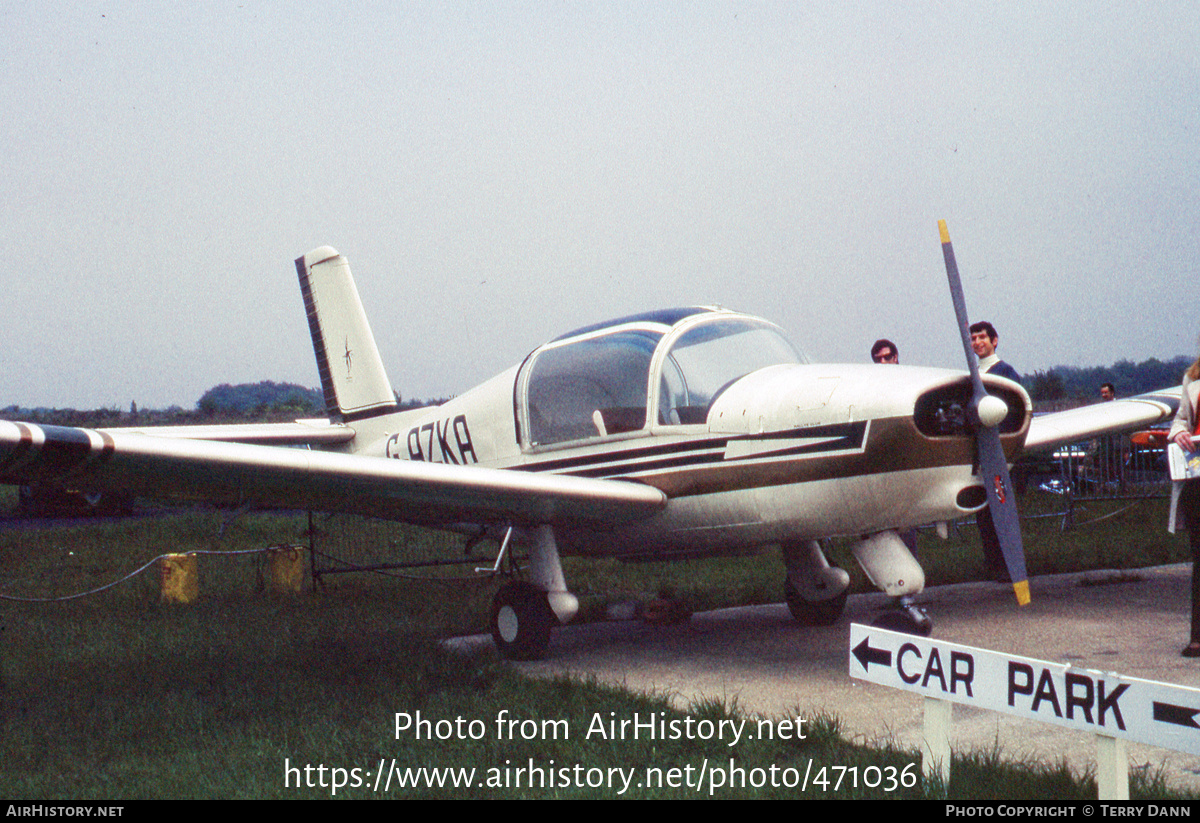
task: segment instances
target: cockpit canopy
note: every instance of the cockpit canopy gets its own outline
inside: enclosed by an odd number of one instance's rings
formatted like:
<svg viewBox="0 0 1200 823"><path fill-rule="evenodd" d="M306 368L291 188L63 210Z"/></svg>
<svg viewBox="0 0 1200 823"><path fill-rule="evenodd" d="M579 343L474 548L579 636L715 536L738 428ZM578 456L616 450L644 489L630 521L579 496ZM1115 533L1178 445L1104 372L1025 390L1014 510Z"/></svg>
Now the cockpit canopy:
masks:
<svg viewBox="0 0 1200 823"><path fill-rule="evenodd" d="M757 318L714 308L685 308L629 317L574 331L535 350L522 366L517 381L516 411L523 447L537 447L635 433L648 433L654 428L705 424L712 401L738 378L769 365L808 362L775 325Z"/></svg>

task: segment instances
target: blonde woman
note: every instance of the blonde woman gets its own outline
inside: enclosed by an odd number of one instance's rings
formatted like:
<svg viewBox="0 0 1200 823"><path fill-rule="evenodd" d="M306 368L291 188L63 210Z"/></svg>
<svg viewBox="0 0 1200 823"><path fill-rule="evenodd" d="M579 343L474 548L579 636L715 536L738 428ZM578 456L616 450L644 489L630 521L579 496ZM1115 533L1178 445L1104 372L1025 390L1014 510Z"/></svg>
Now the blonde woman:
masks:
<svg viewBox="0 0 1200 823"><path fill-rule="evenodd" d="M1178 497L1173 500L1172 528L1177 514L1181 514L1188 530L1193 563L1192 580L1192 611L1190 640L1181 653L1183 657L1200 657L1200 477L1183 481ZM1197 408L1200 404L1200 358L1184 373L1181 397L1177 414L1168 435L1170 440L1186 451L1194 451L1197 445Z"/></svg>

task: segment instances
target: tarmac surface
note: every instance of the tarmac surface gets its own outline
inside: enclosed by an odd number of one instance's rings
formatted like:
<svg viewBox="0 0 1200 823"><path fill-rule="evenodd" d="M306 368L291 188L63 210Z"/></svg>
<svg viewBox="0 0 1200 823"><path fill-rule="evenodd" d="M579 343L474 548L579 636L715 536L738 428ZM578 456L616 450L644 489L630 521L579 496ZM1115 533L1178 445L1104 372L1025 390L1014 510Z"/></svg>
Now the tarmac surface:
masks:
<svg viewBox="0 0 1200 823"><path fill-rule="evenodd" d="M528 674L544 677L567 673L671 697L681 708L702 697L734 701L742 711L775 716L812 716L822 711L838 717L845 737L866 742L889 741L916 753L920 749L923 697L849 677L849 623L870 623L887 601L882 594L851 595L843 618L830 628L802 628L792 621L785 604L737 608L697 614L687 623L667 627L631 621L565 627L555 631L547 660L514 664ZM1032 604L1018 609L1010 586L989 582L927 588L919 600L934 620L933 638L975 647L1179 685L1200 687L1200 659L1184 659L1179 653L1188 636L1191 564L1181 564L1123 572L1097 571L1032 578ZM1078 773L1095 766L1094 735L961 705L954 705L951 744L956 751L989 751L998 746L1004 757L1057 763L1063 757ZM1162 769L1169 785L1200 791L1200 757L1136 743L1126 743L1131 777L1138 768ZM460 640L466 645L491 642L488 636Z"/></svg>

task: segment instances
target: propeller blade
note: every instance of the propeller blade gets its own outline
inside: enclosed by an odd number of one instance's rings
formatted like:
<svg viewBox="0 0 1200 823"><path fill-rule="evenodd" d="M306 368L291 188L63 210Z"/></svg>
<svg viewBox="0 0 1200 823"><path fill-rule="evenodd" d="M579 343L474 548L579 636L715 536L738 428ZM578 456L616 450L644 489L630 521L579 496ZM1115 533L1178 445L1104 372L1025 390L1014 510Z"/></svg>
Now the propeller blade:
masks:
<svg viewBox="0 0 1200 823"><path fill-rule="evenodd" d="M960 278L945 220L939 220L938 224L951 295L973 387L971 406L971 417L976 429L976 439L981 471L987 495L990 513L1019 606L1031 602L1018 515L1006 458L1001 444L998 421L987 425L981 418L980 409L988 397L970 341L969 322ZM993 420L995 415L987 414L988 420Z"/></svg>

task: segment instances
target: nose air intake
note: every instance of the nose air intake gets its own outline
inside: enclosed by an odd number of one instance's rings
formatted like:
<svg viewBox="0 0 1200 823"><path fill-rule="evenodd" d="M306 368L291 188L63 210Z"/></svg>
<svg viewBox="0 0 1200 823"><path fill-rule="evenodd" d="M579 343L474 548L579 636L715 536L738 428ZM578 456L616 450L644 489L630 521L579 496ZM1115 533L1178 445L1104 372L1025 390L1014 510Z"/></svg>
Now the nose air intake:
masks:
<svg viewBox="0 0 1200 823"><path fill-rule="evenodd" d="M977 431L969 412L974 390L970 378L964 378L961 382L927 391L919 397L914 408L914 422L919 431L927 437L974 437ZM1007 408L1007 412L1000 421L998 428L1001 435L1017 434L1024 425L1026 413L1024 399L1015 391L989 383L990 396L1001 401Z"/></svg>
<svg viewBox="0 0 1200 823"><path fill-rule="evenodd" d="M956 497L956 504L962 509L968 511L976 509L984 505L987 501L987 493L983 486L968 486L961 490Z"/></svg>

